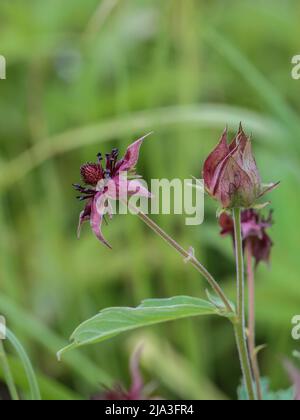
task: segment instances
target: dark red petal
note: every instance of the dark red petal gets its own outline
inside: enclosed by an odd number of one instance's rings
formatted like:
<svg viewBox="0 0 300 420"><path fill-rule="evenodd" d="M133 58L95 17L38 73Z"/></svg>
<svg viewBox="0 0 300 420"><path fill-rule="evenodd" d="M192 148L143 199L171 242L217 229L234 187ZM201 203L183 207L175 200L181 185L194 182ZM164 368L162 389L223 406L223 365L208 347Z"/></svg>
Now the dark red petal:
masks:
<svg viewBox="0 0 300 420"><path fill-rule="evenodd" d="M249 139L246 144L244 150L242 158L242 166L243 168L247 173L251 179L256 190L256 194L258 195L260 191L261 185L261 180L260 176L254 156L252 150L252 144L250 139Z"/></svg>
<svg viewBox="0 0 300 420"><path fill-rule="evenodd" d="M240 150L243 151L248 140L248 138L244 131L241 123L240 122L239 130L237 134L234 138L229 146L229 150L232 151L239 145L240 145Z"/></svg>
<svg viewBox="0 0 300 420"><path fill-rule="evenodd" d="M123 159L117 164L117 168L116 169L120 172L125 172L129 171L134 170L138 161L139 157L140 148L145 139L152 133L149 133L133 143L133 144L128 147L125 155Z"/></svg>
<svg viewBox="0 0 300 420"><path fill-rule="evenodd" d="M225 235L229 234L234 235L234 224L233 220L231 216L224 212L225 213L222 213L219 219L219 223L222 230L221 231L221 235Z"/></svg>
<svg viewBox="0 0 300 420"><path fill-rule="evenodd" d="M148 198L153 198L153 196L142 182L138 180L132 180L128 181L128 195L131 196L141 197Z"/></svg>
<svg viewBox="0 0 300 420"><path fill-rule="evenodd" d="M213 151L208 157L204 163L203 174L205 185L208 191L212 193L214 187L213 183L218 166L220 165L229 153L229 149L227 143L227 130L226 128L217 146Z"/></svg>
<svg viewBox="0 0 300 420"><path fill-rule="evenodd" d="M108 242L105 239L102 233L101 227L103 222L104 214L100 209L104 207L106 199L102 192L98 192L95 196L92 202L90 219L91 227L95 235L99 240L100 241L109 248L112 249Z"/></svg>
<svg viewBox="0 0 300 420"><path fill-rule="evenodd" d="M130 367L131 379L132 383L129 391L125 390L122 385L115 385L115 387L111 389L108 389L103 393L97 396L97 395L92 398L95 400L145 400L145 395L143 395L144 383L140 370L140 360L143 348L141 345L135 352L132 357L130 363Z"/></svg>
<svg viewBox="0 0 300 420"><path fill-rule="evenodd" d="M269 228L273 225L272 218L272 210L267 219L262 218L258 212L253 209L250 209L242 212L242 227L243 239L251 237L256 237L259 239L263 239L263 236L267 228Z"/></svg>
<svg viewBox="0 0 300 420"><path fill-rule="evenodd" d="M263 231L259 223L258 223L254 220L248 220L250 221L243 222L242 225L242 231L243 239L245 239L249 237L256 237L260 239L262 239L263 235Z"/></svg>
<svg viewBox="0 0 300 420"><path fill-rule="evenodd" d="M271 251L273 244L272 240L266 232L266 229L272 226L272 212L270 212L270 216L266 219L261 218L258 212L252 209L242 211L242 223L243 245L247 244L250 246L252 255L256 261L256 265L262 261L268 263L270 260ZM221 235L231 234L231 235L234 240L234 225L232 217L226 213L222 213L219 222L222 230Z"/></svg>
<svg viewBox="0 0 300 420"><path fill-rule="evenodd" d="M223 208L242 207L249 207L255 201L255 197L251 180L247 173L243 170L233 158L229 155L228 157L222 165L222 170L218 175L218 179L213 194L222 204Z"/></svg>
<svg viewBox="0 0 300 420"><path fill-rule="evenodd" d="M88 203L87 203L84 209L80 214L78 228L77 232L78 238L80 238L81 228L83 223L90 220L91 212L91 201Z"/></svg>
<svg viewBox="0 0 300 420"><path fill-rule="evenodd" d="M131 375L132 383L129 393L132 399L134 400L138 400L142 399L142 392L144 387L144 383L140 370L140 361L143 348L141 345L135 352L132 357L131 359L130 366L130 371Z"/></svg>
<svg viewBox="0 0 300 420"><path fill-rule="evenodd" d="M271 239L266 232L263 232L262 238L260 239L256 237L249 238L250 241L251 239L251 244L252 254L256 261L256 265L257 265L261 262L265 262L265 263L269 264L270 260L271 251L273 244L272 240Z"/></svg>

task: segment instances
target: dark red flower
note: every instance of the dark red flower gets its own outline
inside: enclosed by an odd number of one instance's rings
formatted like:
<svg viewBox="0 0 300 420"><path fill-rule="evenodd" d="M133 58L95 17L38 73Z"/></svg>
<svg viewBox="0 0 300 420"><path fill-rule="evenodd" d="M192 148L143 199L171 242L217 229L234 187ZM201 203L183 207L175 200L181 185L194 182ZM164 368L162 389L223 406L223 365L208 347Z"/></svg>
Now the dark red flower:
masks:
<svg viewBox="0 0 300 420"><path fill-rule="evenodd" d="M104 239L101 228L104 216L107 212L112 218L111 202L121 199L125 199L129 196L151 197L151 195L137 178L135 174L135 167L138 161L140 148L144 140L147 136L146 135L129 146L124 157L118 161L119 149L113 149L111 153L106 155L104 160L101 153L97 154L98 162L94 163L85 163L80 169L82 180L88 187L84 187L79 184L73 185L76 190L81 193L78 200L87 200L87 203L80 215L78 229L78 236L80 236L81 227L84 222L89 221L93 231L98 239L107 246L111 248L107 241ZM128 181L128 175L132 178Z"/></svg>
<svg viewBox="0 0 300 420"><path fill-rule="evenodd" d="M268 192L275 188L279 184L272 184L267 186L263 186L252 150L252 145L250 137L246 137L241 124L239 130L230 145L228 142L228 135L227 128L224 132L218 145L205 161L203 172L203 176L206 190L210 195L220 202L223 208L228 209L236 207L245 208L249 208L253 206L258 199Z"/></svg>
<svg viewBox="0 0 300 420"><path fill-rule="evenodd" d="M139 347L133 355L130 362L131 385L128 391L121 384L117 384L111 389L107 389L102 393L93 397L92 400L142 400L159 399L156 397L150 398L149 392L147 392L146 387L142 378L139 366L142 352L142 347Z"/></svg>
<svg viewBox="0 0 300 420"><path fill-rule="evenodd" d="M241 216L242 228L242 233L244 248L246 245L250 246L251 252L256 261L257 264L262 261L269 264L271 251L273 244L272 240L267 233L267 229L272 226L272 212L270 212L269 217L265 220L256 210L250 209L243 211ZM219 221L221 228L221 235L226 235L230 234L234 240L234 222L232 216L225 212L221 214Z"/></svg>

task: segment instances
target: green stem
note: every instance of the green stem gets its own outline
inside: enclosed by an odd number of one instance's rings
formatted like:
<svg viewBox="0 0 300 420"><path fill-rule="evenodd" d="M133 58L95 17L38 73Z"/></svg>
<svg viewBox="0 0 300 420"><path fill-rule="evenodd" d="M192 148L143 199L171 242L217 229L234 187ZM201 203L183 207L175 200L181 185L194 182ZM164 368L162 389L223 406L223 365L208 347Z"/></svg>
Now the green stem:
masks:
<svg viewBox="0 0 300 420"><path fill-rule="evenodd" d="M255 393L253 385L253 381L250 360L248 352L246 335L245 320L245 301L244 290L245 286L244 265L243 247L241 225L241 209L238 208L233 209L233 214L235 230L235 247L236 255L237 277L237 319L235 325L235 332L243 377L249 400L255 400Z"/></svg>
<svg viewBox="0 0 300 420"><path fill-rule="evenodd" d="M19 399L18 393L15 385L13 376L11 372L10 368L6 355L5 349L3 344L3 340L0 339L0 361L2 365L4 375L6 383L7 386L11 397L13 401L18 401Z"/></svg>
<svg viewBox="0 0 300 420"><path fill-rule="evenodd" d="M247 346L246 342L244 329L242 328L242 324L239 322L234 325L234 328L236 340L242 372L245 386L248 396L249 400L253 401L256 399L254 390L250 363Z"/></svg>
<svg viewBox="0 0 300 420"><path fill-rule="evenodd" d="M183 258L193 266L197 271L201 273L208 282L212 288L222 301L228 313L235 312L231 305L225 294L221 288L216 281L208 271L195 257L192 253L184 249L173 239L164 231L152 220L145 214L134 207L128 203L128 205L148 227L149 227L164 240L180 254L181 254Z"/></svg>
<svg viewBox="0 0 300 420"><path fill-rule="evenodd" d="M41 396L39 387L33 368L28 356L23 347L19 341L13 333L7 328L7 339L8 339L20 358L22 363L28 380L30 391L31 396L31 400L37 401L41 400Z"/></svg>

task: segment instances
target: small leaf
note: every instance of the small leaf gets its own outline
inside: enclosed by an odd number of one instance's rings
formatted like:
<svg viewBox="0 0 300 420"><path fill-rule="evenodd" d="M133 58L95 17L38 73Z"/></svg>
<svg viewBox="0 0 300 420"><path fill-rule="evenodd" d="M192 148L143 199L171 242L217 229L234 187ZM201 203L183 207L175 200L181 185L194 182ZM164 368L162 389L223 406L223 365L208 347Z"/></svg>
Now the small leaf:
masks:
<svg viewBox="0 0 300 420"><path fill-rule="evenodd" d="M269 206L272 203L269 201L264 203L258 204L258 203L253 206L252 208L256 210L262 210Z"/></svg>
<svg viewBox="0 0 300 420"><path fill-rule="evenodd" d="M267 345L265 344L263 345L257 346L254 351L254 356L256 357L259 353L267 348Z"/></svg>
<svg viewBox="0 0 300 420"><path fill-rule="evenodd" d="M227 308L221 298L216 295L212 294L207 288L206 290L206 294L209 301L211 303L215 306L216 309L223 313L223 312L227 312ZM235 306L231 301L230 303L231 307L235 310Z"/></svg>
<svg viewBox="0 0 300 420"><path fill-rule="evenodd" d="M184 296L179 296L165 299L153 299L145 300L138 308L118 307L105 309L97 315L81 324L75 331L70 339L74 342L62 350L58 354L59 360L63 353L74 348L99 342L109 339L121 333L142 327L183 318L205 315L215 314L225 316L214 305L202 299Z"/></svg>

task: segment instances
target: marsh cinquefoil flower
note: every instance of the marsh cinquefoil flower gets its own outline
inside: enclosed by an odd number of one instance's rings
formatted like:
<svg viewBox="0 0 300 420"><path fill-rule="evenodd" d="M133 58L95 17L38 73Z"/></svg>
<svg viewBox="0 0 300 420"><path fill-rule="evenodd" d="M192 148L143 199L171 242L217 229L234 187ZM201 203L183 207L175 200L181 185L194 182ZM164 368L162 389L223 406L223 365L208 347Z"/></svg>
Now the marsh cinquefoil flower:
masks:
<svg viewBox="0 0 300 420"><path fill-rule="evenodd" d="M270 237L267 233L267 229L271 227L273 223L272 218L272 213L271 211L267 219L262 218L256 210L249 209L243 211L241 217L242 231L243 243L244 247L249 246L253 257L255 258L257 266L261 261L268 263L270 262L270 256L273 243ZM222 213L219 220L221 228L221 235L230 235L234 238L234 223L232 217L226 213Z"/></svg>
<svg viewBox="0 0 300 420"><path fill-rule="evenodd" d="M140 148L146 135L129 146L124 157L118 160L119 153L118 149L113 149L111 153L106 155L105 160L100 152L97 156L99 160L95 163L87 163L81 166L81 176L86 188L78 184L73 185L76 190L81 193L78 200L86 200L86 204L84 209L80 214L78 230L78 236L80 236L81 227L84 222L89 221L92 229L97 238L104 244L110 248L110 246L103 236L101 228L105 215L113 216L111 202L118 200L126 200L133 195L141 197L151 197L150 193L137 178L135 168L138 161Z"/></svg>
<svg viewBox="0 0 300 420"><path fill-rule="evenodd" d="M112 389L107 389L102 393L93 397L92 400L148 400L161 399L158 397L151 397L150 395L153 388L152 386L145 386L140 370L140 360L142 352L142 346L136 350L131 359L130 364L131 387L127 390L120 384L116 384Z"/></svg>
<svg viewBox="0 0 300 420"><path fill-rule="evenodd" d="M253 207L258 199L268 192L275 188L279 184L272 184L263 186L252 150L251 137L247 137L241 124L239 130L230 145L228 142L228 137L227 128L224 132L219 143L212 153L208 157L204 165L203 174L206 191L213 197L220 202L223 208L228 209L236 207L245 208Z"/></svg>

